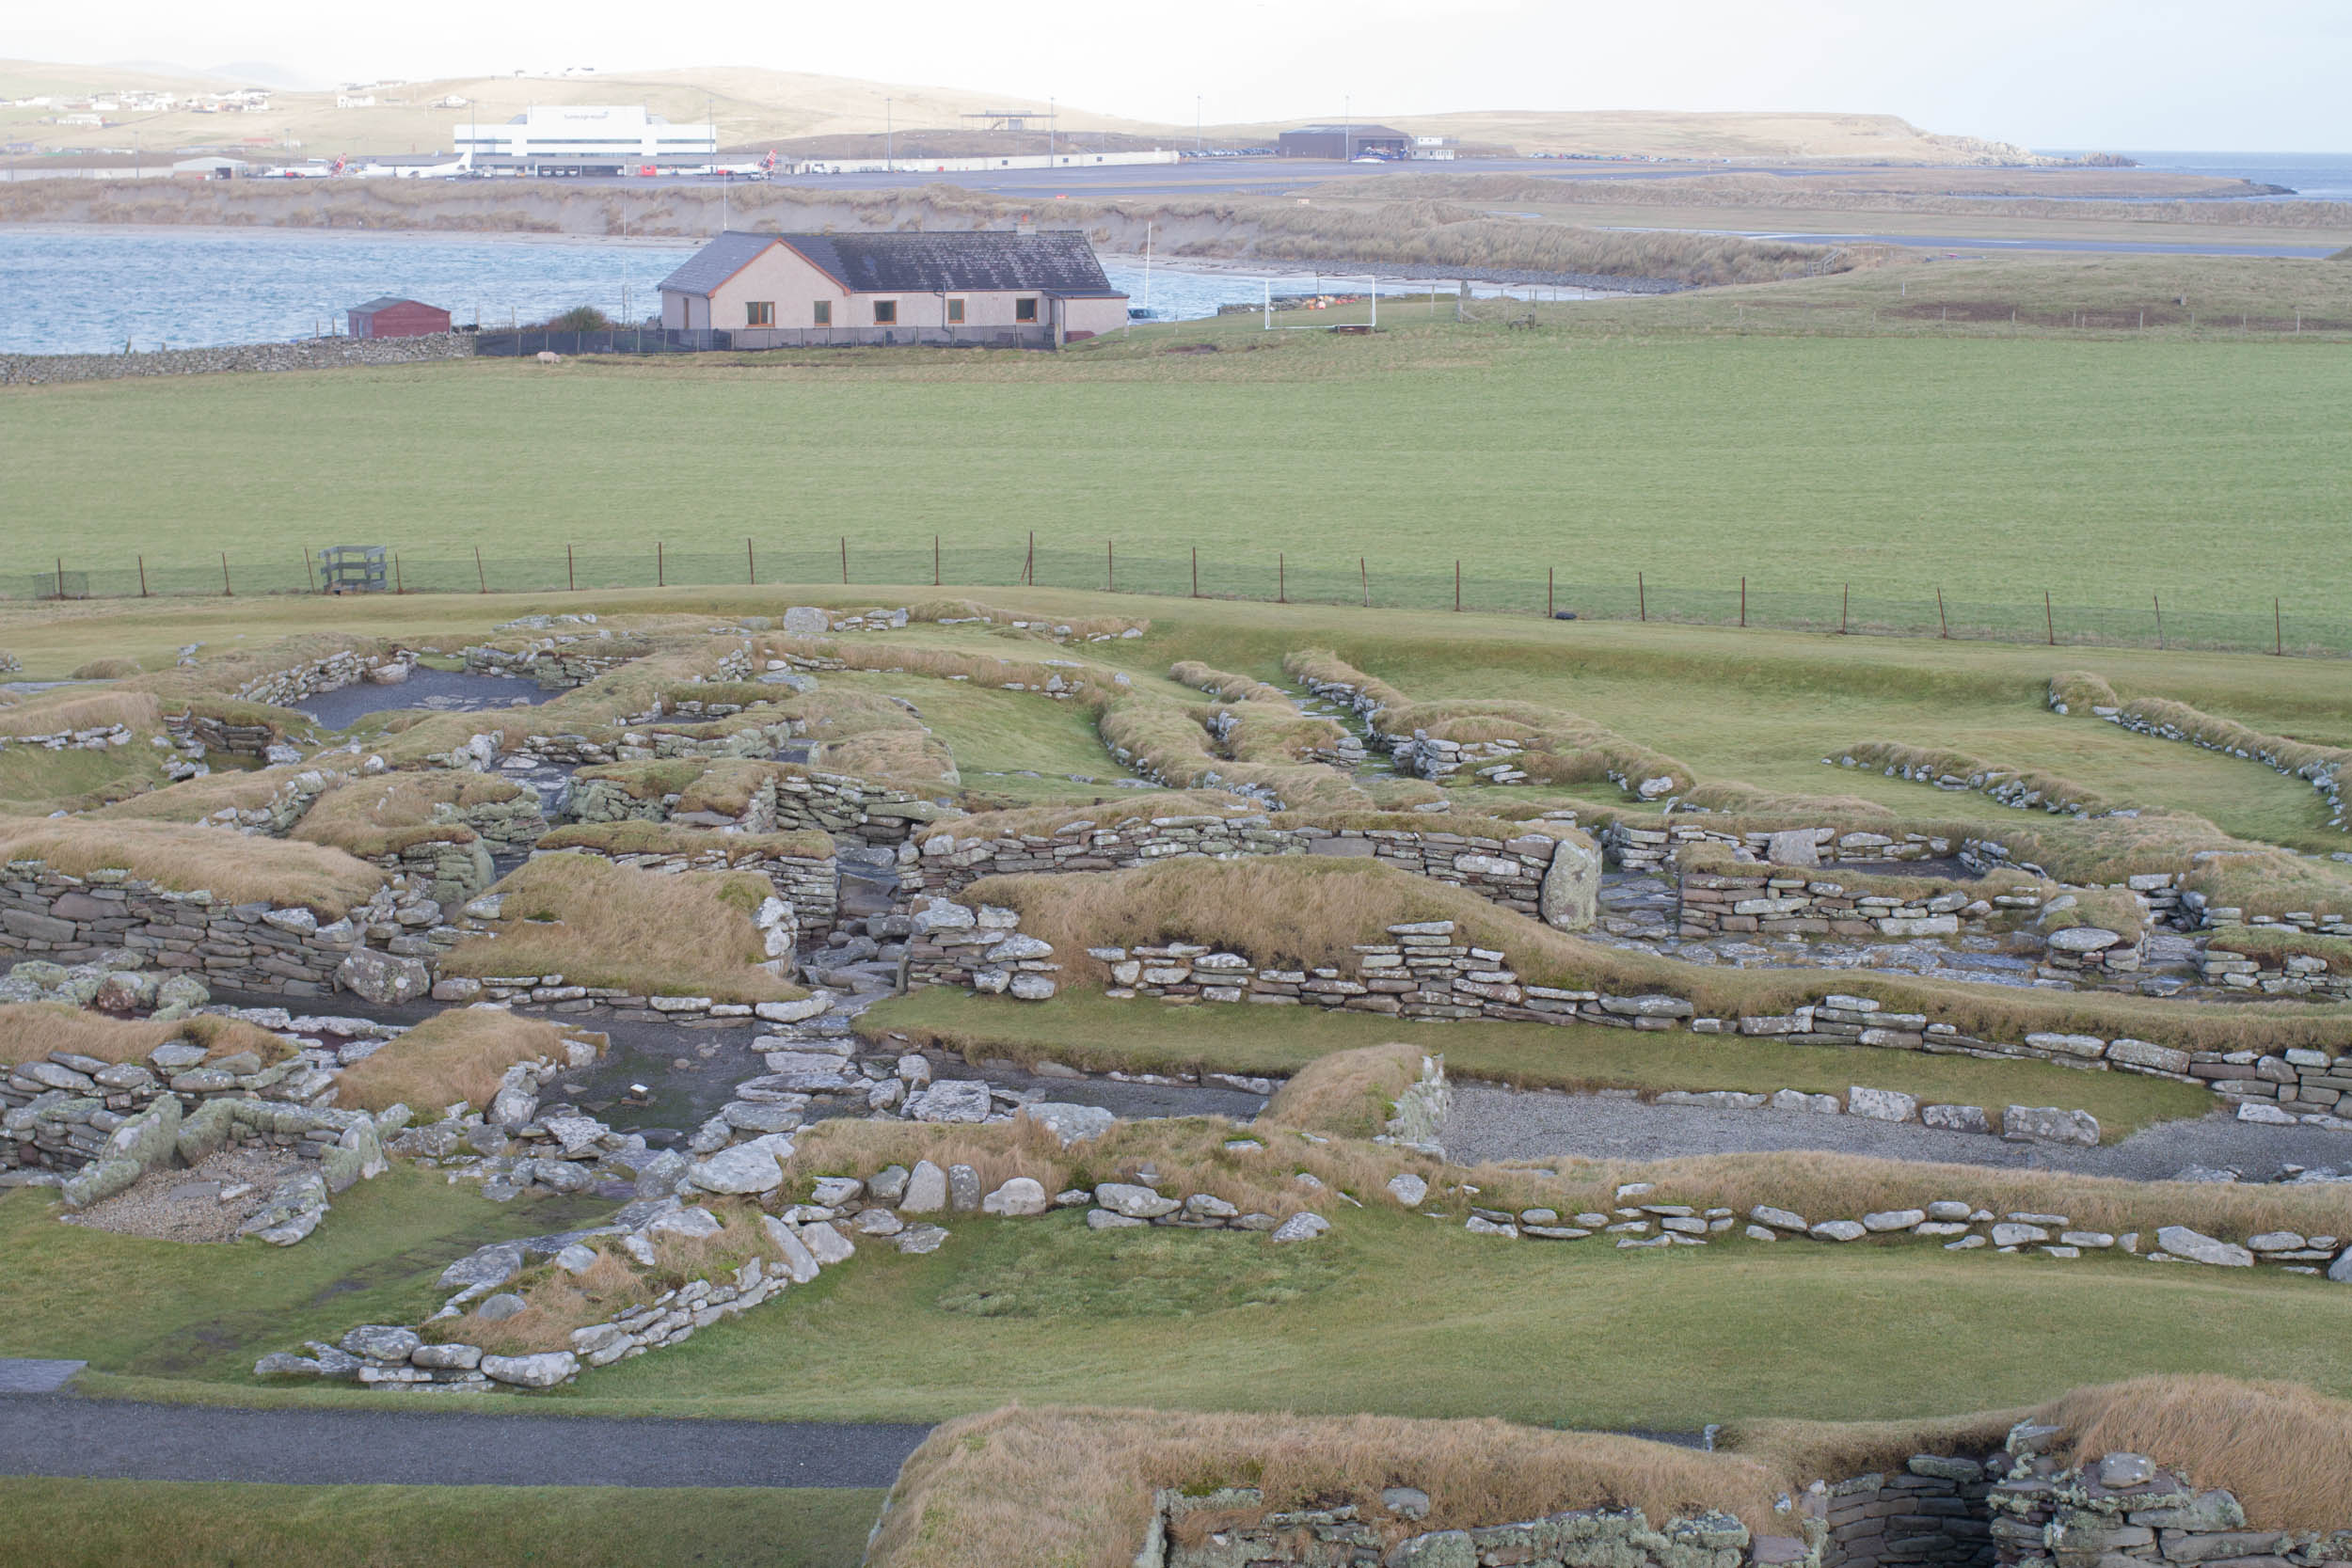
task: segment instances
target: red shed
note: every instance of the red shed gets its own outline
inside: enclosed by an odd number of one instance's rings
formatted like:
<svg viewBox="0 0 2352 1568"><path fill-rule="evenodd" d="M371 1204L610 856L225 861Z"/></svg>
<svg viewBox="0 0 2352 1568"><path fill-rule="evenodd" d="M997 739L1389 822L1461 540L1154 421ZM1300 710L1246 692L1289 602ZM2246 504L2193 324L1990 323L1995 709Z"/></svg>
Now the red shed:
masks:
<svg viewBox="0 0 2352 1568"><path fill-rule="evenodd" d="M450 311L409 299L383 296L352 308L348 310L350 335L357 338L386 338L444 333L453 329Z"/></svg>

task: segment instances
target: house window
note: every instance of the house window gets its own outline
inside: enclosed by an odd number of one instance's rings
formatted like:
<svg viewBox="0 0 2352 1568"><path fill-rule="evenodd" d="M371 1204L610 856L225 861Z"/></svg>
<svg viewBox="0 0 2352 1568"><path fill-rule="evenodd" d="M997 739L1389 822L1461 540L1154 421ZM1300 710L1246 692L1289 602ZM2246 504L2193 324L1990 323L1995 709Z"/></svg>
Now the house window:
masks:
<svg viewBox="0 0 2352 1568"><path fill-rule="evenodd" d="M831 326L832 323L832 302L828 300L817 300L813 307L813 325L821 327Z"/></svg>
<svg viewBox="0 0 2352 1568"><path fill-rule="evenodd" d="M897 321L897 301L876 301L873 306L875 325L895 325Z"/></svg>
<svg viewBox="0 0 2352 1568"><path fill-rule="evenodd" d="M750 327L768 327L773 325L774 302L746 302L746 325Z"/></svg>
<svg viewBox="0 0 2352 1568"><path fill-rule="evenodd" d="M1038 319L1038 301L1035 297L1016 299L1014 308L1015 321L1022 323L1035 323Z"/></svg>
<svg viewBox="0 0 2352 1568"><path fill-rule="evenodd" d="M959 298L951 298L946 301L946 322L950 325L961 325L965 319L965 300Z"/></svg>

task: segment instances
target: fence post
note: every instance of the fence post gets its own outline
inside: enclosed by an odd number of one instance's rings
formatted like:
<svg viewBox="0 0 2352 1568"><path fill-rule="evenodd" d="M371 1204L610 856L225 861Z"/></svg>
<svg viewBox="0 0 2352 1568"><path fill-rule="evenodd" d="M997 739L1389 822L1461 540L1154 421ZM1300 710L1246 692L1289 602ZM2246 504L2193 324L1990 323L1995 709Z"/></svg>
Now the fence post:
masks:
<svg viewBox="0 0 2352 1568"><path fill-rule="evenodd" d="M399 557L396 551L393 556L393 562L395 578L395 595L405 594L405 584L403 580Z"/></svg>
<svg viewBox="0 0 2352 1568"><path fill-rule="evenodd" d="M1113 541L1106 539L1106 592L1115 593L1115 550Z"/></svg>
<svg viewBox="0 0 2352 1568"><path fill-rule="evenodd" d="M477 563L478 591L486 594L486 575L484 568L478 544L473 549Z"/></svg>
<svg viewBox="0 0 2352 1568"><path fill-rule="evenodd" d="M752 585L756 586L755 557L753 539L747 535L746 542L747 568L747 580Z"/></svg>
<svg viewBox="0 0 2352 1568"><path fill-rule="evenodd" d="M1195 545L1191 549L1191 596L1197 599L1200 595L1198 578L1198 548Z"/></svg>
<svg viewBox="0 0 2352 1568"><path fill-rule="evenodd" d="M1023 578L1024 584L1034 585L1034 530L1028 531L1027 552L1025 562Z"/></svg>
<svg viewBox="0 0 2352 1568"><path fill-rule="evenodd" d="M233 596L233 588L230 581L229 566L224 550L221 555L224 581L224 596ZM61 577L60 577L60 591L62 594Z"/></svg>
<svg viewBox="0 0 2352 1568"><path fill-rule="evenodd" d="M2049 590L2045 590L2045 628L2048 645L2055 646L2054 614Z"/></svg>
<svg viewBox="0 0 2352 1568"><path fill-rule="evenodd" d="M1361 587L1363 608L1370 609L1368 579L1368 571L1364 558L1359 556L1359 579Z"/></svg>
<svg viewBox="0 0 2352 1568"><path fill-rule="evenodd" d="M847 554L846 534L840 537L840 547L842 577L842 581L845 586L849 583L849 568Z"/></svg>
<svg viewBox="0 0 2352 1568"><path fill-rule="evenodd" d="M566 549L567 590L576 590L576 577L574 562L574 546L567 543Z"/></svg>
<svg viewBox="0 0 2352 1568"><path fill-rule="evenodd" d="M1547 619L1554 618L1556 614L1555 579L1556 568L1547 568Z"/></svg>
<svg viewBox="0 0 2352 1568"><path fill-rule="evenodd" d="M1948 625L1940 586L1935 589L1939 616L1939 637L1948 641Z"/></svg>
<svg viewBox="0 0 2352 1568"><path fill-rule="evenodd" d="M1278 551L1278 603L1287 604L1286 586L1286 552Z"/></svg>
<svg viewBox="0 0 2352 1568"><path fill-rule="evenodd" d="M143 553L137 557L140 586L140 594L142 598L149 596L148 589L144 572Z"/></svg>
<svg viewBox="0 0 2352 1568"><path fill-rule="evenodd" d="M1645 625L1646 620L1645 581L1645 575L1637 571L1637 601L1639 620Z"/></svg>
<svg viewBox="0 0 2352 1568"><path fill-rule="evenodd" d="M1743 628L1747 626L1746 607L1747 603L1747 579L1743 575L1740 579L1740 626Z"/></svg>
<svg viewBox="0 0 2352 1568"><path fill-rule="evenodd" d="M2282 615L2278 598L2274 596L2274 654L2281 657L2283 653L2282 637Z"/></svg>
<svg viewBox="0 0 2352 1568"><path fill-rule="evenodd" d="M1840 629L1841 635L1847 634L1849 627L1851 583L1843 584L1841 595L1841 623Z"/></svg>
<svg viewBox="0 0 2352 1568"><path fill-rule="evenodd" d="M306 568L306 575L311 592L316 592L317 586L311 554L305 544L303 553Z"/></svg>
<svg viewBox="0 0 2352 1568"><path fill-rule="evenodd" d="M62 601L66 595L63 585L62 563L61 558L56 558L56 596Z"/></svg>
<svg viewBox="0 0 2352 1568"><path fill-rule="evenodd" d="M1461 609L1461 563L1458 557L1454 564L1454 610L1458 613Z"/></svg>
<svg viewBox="0 0 2352 1568"><path fill-rule="evenodd" d="M940 586L941 581L941 569L940 536L935 533L934 538L934 587Z"/></svg>
<svg viewBox="0 0 2352 1568"><path fill-rule="evenodd" d="M657 587L666 587L666 572L663 543L657 540Z"/></svg>
<svg viewBox="0 0 2352 1568"><path fill-rule="evenodd" d="M2160 594L2151 594L2153 602L2160 651L2164 650L2167 645L2162 623Z"/></svg>

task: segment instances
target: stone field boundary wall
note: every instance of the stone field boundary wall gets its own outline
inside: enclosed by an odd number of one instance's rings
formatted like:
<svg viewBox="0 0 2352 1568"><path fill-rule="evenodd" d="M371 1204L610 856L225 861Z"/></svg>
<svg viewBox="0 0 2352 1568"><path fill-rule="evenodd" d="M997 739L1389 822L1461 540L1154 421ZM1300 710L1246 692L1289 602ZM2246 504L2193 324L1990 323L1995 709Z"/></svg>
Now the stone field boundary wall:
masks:
<svg viewBox="0 0 2352 1568"><path fill-rule="evenodd" d="M273 372L405 364L474 356L472 334L453 332L392 339L320 338L294 341L122 354L43 356L0 354L0 385L37 385L139 377L244 372Z"/></svg>
<svg viewBox="0 0 2352 1568"><path fill-rule="evenodd" d="M951 895L983 876L1126 869L1182 855L1217 858L1304 854L1373 859L1420 876L1473 891L1506 908L1563 928L1579 929L1592 922L1601 869L1598 853L1577 838L1537 833L1505 841L1438 832L1275 827L1267 816L1136 817L1108 828L1079 820L1051 832L985 839L958 838L951 821L920 838L921 891L933 895Z"/></svg>
<svg viewBox="0 0 2352 1568"><path fill-rule="evenodd" d="M1272 1510L1255 1486L1161 1488L1134 1565L1137 1568L1475 1568L1487 1563L1536 1568L2125 1568L2210 1563L2233 1568L2308 1568L2352 1560L2352 1528L2293 1531L2249 1528L2244 1507L2227 1489L2198 1490L2178 1471L2145 1454L2110 1451L2067 1466L2050 1453L2063 1435L2058 1428L2020 1423L2000 1449L1981 1456L1920 1453L1887 1470L1812 1482L1775 1512L1778 1534L1753 1533L1744 1522L1715 1510L1653 1526L1638 1508L1570 1509L1534 1519L1480 1527L1415 1530L1431 1510L1429 1495L1407 1483L1389 1484L1374 1502L1325 1498L1318 1505Z"/></svg>
<svg viewBox="0 0 2352 1568"><path fill-rule="evenodd" d="M131 729L119 723L49 734L0 736L0 751L9 747L37 747L53 752L70 749L99 750L128 745L135 738Z"/></svg>
<svg viewBox="0 0 2352 1568"><path fill-rule="evenodd" d="M2319 758L2298 764L2269 747L2259 745L2236 746L2131 710L2130 705L2093 705L2089 710L2093 717L2137 733L2260 763L2281 774L2309 782L2325 799L2329 827L2352 832L2352 802L2345 800L2342 764ZM2048 705L2061 716L2071 711L2057 681L2053 681L2047 695Z"/></svg>
<svg viewBox="0 0 2352 1568"><path fill-rule="evenodd" d="M1792 1043L1870 1047L1995 1058L2035 1059L2078 1068L2128 1071L2202 1085L2236 1107L2240 1119L2352 1129L2352 1118L2336 1114L2352 1088L2352 1054L2295 1048L2282 1053L2191 1051L2136 1037L2032 1031L2019 1040L1984 1039L1924 1014L1898 1014L1872 998L1833 993L1787 1014L1698 1017L1692 1002L1667 994L1616 995L1526 983L1502 950L1459 944L1454 922L1438 921L1391 926L1388 943L1357 944L1349 964L1297 971L1261 964L1244 955L1188 944L1089 948L1087 956L1108 967L1110 1000L1153 997L1174 1005L1307 1006L1429 1021L1477 1020L1782 1037ZM914 912L907 971L908 984L947 983L1042 1001L1058 990L1051 945L1018 931L1016 912L933 899ZM1890 1095L1880 1119L1917 1120L1921 1107L1911 1096Z"/></svg>

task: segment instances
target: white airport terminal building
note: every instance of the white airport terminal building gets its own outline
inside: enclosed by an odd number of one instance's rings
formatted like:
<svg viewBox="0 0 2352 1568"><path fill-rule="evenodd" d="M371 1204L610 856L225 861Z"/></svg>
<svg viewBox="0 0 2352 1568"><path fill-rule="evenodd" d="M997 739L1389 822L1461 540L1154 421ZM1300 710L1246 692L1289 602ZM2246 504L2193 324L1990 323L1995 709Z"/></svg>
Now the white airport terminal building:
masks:
<svg viewBox="0 0 2352 1568"><path fill-rule="evenodd" d="M534 163L608 166L681 157L709 158L719 146L715 123L675 124L639 106L541 105L501 122L461 122L454 127L455 148L460 154L525 160Z"/></svg>

